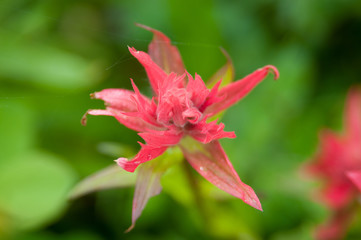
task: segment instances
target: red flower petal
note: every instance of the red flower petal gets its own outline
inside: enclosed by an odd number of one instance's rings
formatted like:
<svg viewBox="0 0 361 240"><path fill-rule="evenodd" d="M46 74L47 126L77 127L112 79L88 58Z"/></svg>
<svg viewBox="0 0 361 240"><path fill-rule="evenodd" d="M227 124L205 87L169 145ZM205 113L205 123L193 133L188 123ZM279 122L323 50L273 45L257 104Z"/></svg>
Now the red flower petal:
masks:
<svg viewBox="0 0 361 240"><path fill-rule="evenodd" d="M135 93L131 91L122 89L105 89L101 91L93 94L92 93L92 97L103 100L107 106L106 110L88 110L86 114L82 117L82 124L85 125L86 123L86 117L88 114L93 115L101 115L112 116L116 118L120 123L133 130L142 132L151 130L162 129L160 125L156 123L155 119L150 117L148 113L152 111L152 107L154 108L154 112L156 107L153 102L143 95L142 96L139 92ZM139 99L141 99L141 104L139 103ZM139 109L139 105L143 106ZM139 112L140 109L143 112Z"/></svg>
<svg viewBox="0 0 361 240"><path fill-rule="evenodd" d="M155 147L139 143L142 147L138 154L131 160L129 162L127 158L120 158L116 160L115 160L119 166L120 166L125 170L130 172L134 172L136 168L137 168L139 164L149 161L159 156L163 153L165 152L168 147Z"/></svg>
<svg viewBox="0 0 361 240"><path fill-rule="evenodd" d="M134 48L132 48L128 47L128 48L130 52L134 57L138 59L138 61L142 64L145 69L149 79L151 85L156 96L157 94L158 96L158 89L160 85L162 85L163 81L166 79L167 75L150 57L147 53L140 51L138 51Z"/></svg>
<svg viewBox="0 0 361 240"><path fill-rule="evenodd" d="M359 148L361 141L361 92L357 89L351 89L348 94L347 98L345 114L345 124L347 134L352 140L352 141L357 143Z"/></svg>
<svg viewBox="0 0 361 240"><path fill-rule="evenodd" d="M162 126L157 122L156 117L156 111L157 107L153 98L151 102L139 92L139 90L132 79L131 80L131 81L133 88L135 92L135 95L130 97L135 101L137 107L137 111L136 112L127 114L127 115L132 116L137 116L143 119L144 121L161 128Z"/></svg>
<svg viewBox="0 0 361 240"><path fill-rule="evenodd" d="M168 146L176 145L181 139L183 135L184 134L179 133L177 134L170 131L153 131L151 132L147 132L139 133L138 135L142 137L148 145L153 147Z"/></svg>
<svg viewBox="0 0 361 240"><path fill-rule="evenodd" d="M240 100L245 96L259 83L265 78L270 71L274 73L276 80L279 76L278 70L273 66L269 65L259 69L242 79L232 83L223 88L218 92L217 96L221 98L221 100L210 106L205 109L205 114L212 116L229 107L234 104Z"/></svg>
<svg viewBox="0 0 361 240"><path fill-rule="evenodd" d="M193 124L197 124L201 119L203 115L202 114L198 109L194 108L188 108L187 110L183 111L182 115L183 119L185 119L189 122Z"/></svg>
<svg viewBox="0 0 361 240"><path fill-rule="evenodd" d="M135 93L131 91L123 89L105 89L99 92L96 92L92 95L94 98L103 100L105 102L106 106L108 106L121 111L130 112L137 111L137 107L132 97L134 97ZM144 98L146 98L145 95Z"/></svg>
<svg viewBox="0 0 361 240"><path fill-rule="evenodd" d="M339 209L343 208L348 205L354 196L355 190L353 186L347 181L331 182L336 180L334 179L328 179L327 186L321 191L321 195L320 198L330 207L334 209Z"/></svg>
<svg viewBox="0 0 361 240"><path fill-rule="evenodd" d="M86 125L87 119L87 115L97 115L112 116L116 118L119 122L128 128L139 132L143 132L153 130L162 130L162 128L160 128L149 123L145 121L141 118L137 116L132 116L126 115L129 113L122 112L116 109L110 108L105 109L107 110L102 110L92 109L88 110L83 116L81 121L83 125Z"/></svg>
<svg viewBox="0 0 361 240"><path fill-rule="evenodd" d="M206 179L217 187L242 200L246 203L255 208L262 211L262 208L258 198L252 188L242 182L233 167L218 141L213 141L207 144L202 144L190 138L183 140L180 145L182 151L185 157L192 167L202 175Z"/></svg>
<svg viewBox="0 0 361 240"><path fill-rule="evenodd" d="M154 34L152 42L148 45L148 52L153 61L164 70L168 74L172 72L176 73L181 76L185 71L184 65L180 54L177 48L171 44L171 42L169 38L161 32L144 25L138 24L136 25L152 32Z"/></svg>
<svg viewBox="0 0 361 240"><path fill-rule="evenodd" d="M195 107L199 108L205 101L208 96L210 92L207 88L205 84L201 78L198 74L195 74L195 78L193 80L193 78L189 73L187 74L188 78L188 83L186 88L188 93L192 94L191 95L191 99Z"/></svg>
<svg viewBox="0 0 361 240"><path fill-rule="evenodd" d="M353 171L347 172L347 177L353 182L360 192L361 192L361 170L357 171Z"/></svg>
<svg viewBox="0 0 361 240"><path fill-rule="evenodd" d="M332 132L327 130L323 130L319 135L320 143L320 148L318 153L316 157L316 162L309 164L308 169L312 174L318 175L322 177L336 178L344 178L344 161L343 163L344 148L339 138Z"/></svg>
<svg viewBox="0 0 361 240"><path fill-rule="evenodd" d="M208 143L214 140L220 139L223 138L235 138L236 136L234 132L227 132L223 131L224 127L224 123L217 124L217 121L215 121L208 123L207 124L206 119L203 119L202 121L195 125L190 129L189 130L188 134L198 141L204 143Z"/></svg>

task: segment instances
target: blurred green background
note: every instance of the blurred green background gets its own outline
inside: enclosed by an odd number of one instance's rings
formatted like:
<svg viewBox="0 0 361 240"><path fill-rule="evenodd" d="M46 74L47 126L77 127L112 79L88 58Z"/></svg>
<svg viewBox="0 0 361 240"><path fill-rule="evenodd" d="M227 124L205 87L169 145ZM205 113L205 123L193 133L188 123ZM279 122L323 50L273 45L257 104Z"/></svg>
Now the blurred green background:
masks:
<svg viewBox="0 0 361 240"><path fill-rule="evenodd" d="M32 240L164 239L312 239L311 234L316 225L324 221L329 214L325 208L311 199L311 194L318 184L300 177L300 167L316 152L318 131L325 126L340 132L342 128L342 113L345 96L350 86L360 83L361 51L361 1L355 0L259 0L230 1L182 0L126 0L82 1L60 0L39 1L21 0L1 0L0 5L0 239ZM134 230L127 234L122 233L130 226L133 188L108 190L91 194L73 201L67 201L67 194L75 184L85 177L113 163L114 159L121 156L130 157L139 149L137 134L121 125L112 117L89 117L87 127L81 126L80 119L88 108L103 108L103 102L90 99L89 94L105 88L131 88L129 78L133 78L143 93L151 93L144 70L128 52L127 45L145 51L153 36L133 23L144 24L164 32L180 50L187 69L192 75L196 72L207 80L225 61L219 46L228 51L235 65L236 80L269 63L279 68L281 78L275 82L269 77L248 96L228 111L223 119L227 131L236 131L237 139L222 140L223 146L243 181L253 187L262 202L264 213L259 212L233 197L210 199L205 203L215 224L210 230L202 227L196 205L179 197L175 198L166 191L150 200ZM361 239L360 218L350 228L347 239ZM178 189L182 180L170 178L170 189Z"/></svg>

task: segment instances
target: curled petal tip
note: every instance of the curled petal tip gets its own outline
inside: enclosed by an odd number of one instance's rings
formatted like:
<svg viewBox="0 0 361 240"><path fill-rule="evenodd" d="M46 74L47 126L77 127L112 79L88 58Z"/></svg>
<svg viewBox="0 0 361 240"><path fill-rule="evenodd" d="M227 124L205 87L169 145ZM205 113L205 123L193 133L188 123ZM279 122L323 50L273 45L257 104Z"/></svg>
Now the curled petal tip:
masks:
<svg viewBox="0 0 361 240"><path fill-rule="evenodd" d="M86 126L87 122L87 118L88 112L86 112L81 119L81 124L84 126Z"/></svg>
<svg viewBox="0 0 361 240"><path fill-rule="evenodd" d="M268 65L263 68L266 68L268 72L272 72L274 75L274 80L277 80L279 77L279 72L277 68L272 65Z"/></svg>
<svg viewBox="0 0 361 240"><path fill-rule="evenodd" d="M95 99L96 97L96 93L91 93L90 95L91 99Z"/></svg>
<svg viewBox="0 0 361 240"><path fill-rule="evenodd" d="M232 63L232 60L230 56L226 50L221 46L220 45L220 49L223 55L226 57L227 61L230 61L228 62Z"/></svg>
<svg viewBox="0 0 361 240"><path fill-rule="evenodd" d="M136 26L142 28L146 30L150 31L154 30L152 28L145 25L139 23L135 23Z"/></svg>

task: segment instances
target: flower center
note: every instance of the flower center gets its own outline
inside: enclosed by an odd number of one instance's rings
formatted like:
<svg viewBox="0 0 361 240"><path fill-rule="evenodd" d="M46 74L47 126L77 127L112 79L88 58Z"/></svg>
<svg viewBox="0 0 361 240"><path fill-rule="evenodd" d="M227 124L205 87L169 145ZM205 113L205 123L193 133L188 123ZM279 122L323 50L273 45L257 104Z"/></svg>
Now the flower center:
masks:
<svg viewBox="0 0 361 240"><path fill-rule="evenodd" d="M165 92L161 97L160 95L157 111L157 121L165 125L174 125L178 127L184 127L187 123L196 124L201 120L202 114L197 108L195 108L193 103L191 100L191 94L184 88L171 88Z"/></svg>

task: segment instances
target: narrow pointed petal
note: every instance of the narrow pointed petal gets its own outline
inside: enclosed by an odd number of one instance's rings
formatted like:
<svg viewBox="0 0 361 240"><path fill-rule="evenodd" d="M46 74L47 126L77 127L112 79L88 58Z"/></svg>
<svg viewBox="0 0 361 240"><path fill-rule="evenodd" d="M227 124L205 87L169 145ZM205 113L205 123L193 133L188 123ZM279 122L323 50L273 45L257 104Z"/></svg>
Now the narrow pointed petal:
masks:
<svg viewBox="0 0 361 240"><path fill-rule="evenodd" d="M82 124L85 125L86 123L86 117L88 114L93 115L101 115L112 116L116 118L120 123L133 130L142 132L150 130L161 129L162 127L155 122L155 117L150 116L149 112L153 111L155 112L156 107L153 106L151 101L146 97L138 92L136 93L128 90L120 89L105 89L90 95L94 98L103 100L105 102L106 108L105 110L88 110L86 114L82 117ZM139 103L138 99L141 99L141 104L142 108L139 110Z"/></svg>
<svg viewBox="0 0 361 240"><path fill-rule="evenodd" d="M346 108L345 117L346 124L345 122L347 135L359 146L360 146L361 140L361 89L356 89L356 88L350 90L347 97Z"/></svg>
<svg viewBox="0 0 361 240"><path fill-rule="evenodd" d="M347 173L347 177L353 182L360 192L361 192L361 170L359 171L352 171Z"/></svg>
<svg viewBox="0 0 361 240"><path fill-rule="evenodd" d="M188 75L188 83L186 88L187 90L191 95L191 99L195 107L199 108L205 101L208 96L210 93L209 88L208 90L204 82L198 74L195 74L195 78L193 80L193 78L190 74L186 74Z"/></svg>
<svg viewBox="0 0 361 240"><path fill-rule="evenodd" d="M267 76L269 72L273 72L276 80L279 76L278 70L273 66L269 65L259 69L242 79L232 83L223 88L218 92L218 96L221 100L211 105L205 109L205 114L209 114L212 116L226 109L240 100L244 97L259 83Z"/></svg>
<svg viewBox="0 0 361 240"><path fill-rule="evenodd" d="M184 65L180 54L177 47L173 46L169 38L161 32L144 25L138 24L136 25L152 32L154 34L152 42L148 45L148 52L153 61L159 66L168 74L172 72L176 73L181 76L185 71Z"/></svg>
<svg viewBox="0 0 361 240"><path fill-rule="evenodd" d="M143 119L144 121L149 123L155 126L161 127L161 125L157 122L156 117L156 111L157 107L152 98L152 101L142 95L132 79L131 80L131 81L133 88L135 92L135 96L131 96L136 104L138 110L134 113L136 114L130 113L129 116L137 116Z"/></svg>
<svg viewBox="0 0 361 240"><path fill-rule="evenodd" d="M136 104L133 99L135 95L135 93L131 91L123 89L105 89L99 92L96 92L92 95L94 98L103 100L107 106L123 111L128 112L132 112L137 110L137 108ZM142 97L146 98L145 96ZM150 102L149 98L148 101Z"/></svg>
<svg viewBox="0 0 361 240"><path fill-rule="evenodd" d="M136 220L138 219L147 203L150 198L159 194L162 188L160 182L160 178L164 172L155 171L152 164L144 164L139 167L139 171L138 171L136 184L135 191L133 199L132 216L132 225L125 231L128 232L134 228Z"/></svg>
<svg viewBox="0 0 361 240"><path fill-rule="evenodd" d="M155 94L156 95L158 95L158 90L160 85L162 85L163 81L166 79L167 75L151 58L147 53L140 51L138 51L134 48L130 48L129 46L129 50L132 55L142 64L145 69L149 79L150 83Z"/></svg>
<svg viewBox="0 0 361 240"><path fill-rule="evenodd" d="M83 116L81 120L81 123L84 127L87 123L87 116L90 115L99 115L110 116L114 116L113 113L107 110L99 109L91 109L87 111Z"/></svg>
<svg viewBox="0 0 361 240"><path fill-rule="evenodd" d="M222 82L222 80L219 80L212 88L208 95L206 100L201 106L199 109L201 112L205 112L205 108L206 109L210 106L214 104L222 101L225 97L226 96L220 97L218 96L219 88ZM210 116L209 114L206 116ZM213 116L215 116L214 114Z"/></svg>
<svg viewBox="0 0 361 240"><path fill-rule="evenodd" d="M221 87L225 86L232 82L233 81L235 76L235 72L234 68L233 63L228 53L222 48L221 49L222 52L226 58L227 61L225 65L220 68L207 82L207 87L212 88L215 84L221 80L222 80L222 82Z"/></svg>
<svg viewBox="0 0 361 240"><path fill-rule="evenodd" d="M130 172L134 172L137 167L141 164L145 162L149 161L159 156L165 152L168 147L155 147L138 143L140 144L142 148L141 149L135 157L131 160L130 161L126 158L120 158L116 160L117 164L125 170Z"/></svg>
<svg viewBox="0 0 361 240"><path fill-rule="evenodd" d="M240 199L251 206L262 211L262 208L258 198L252 188L241 181L221 146L218 141L213 141L207 144L202 144L197 141L190 138L185 138L180 144L181 149L185 157L192 167L207 180L219 188Z"/></svg>
<svg viewBox="0 0 361 240"><path fill-rule="evenodd" d="M87 111L82 118L81 123L86 126L87 119L87 115L97 115L112 116L116 118L119 122L128 128L140 132L145 132L151 130L161 130L163 129L158 126L153 125L143 120L141 117L133 116L128 115L128 113L119 111L119 110L108 107L110 108L105 109L107 110L93 109Z"/></svg>

